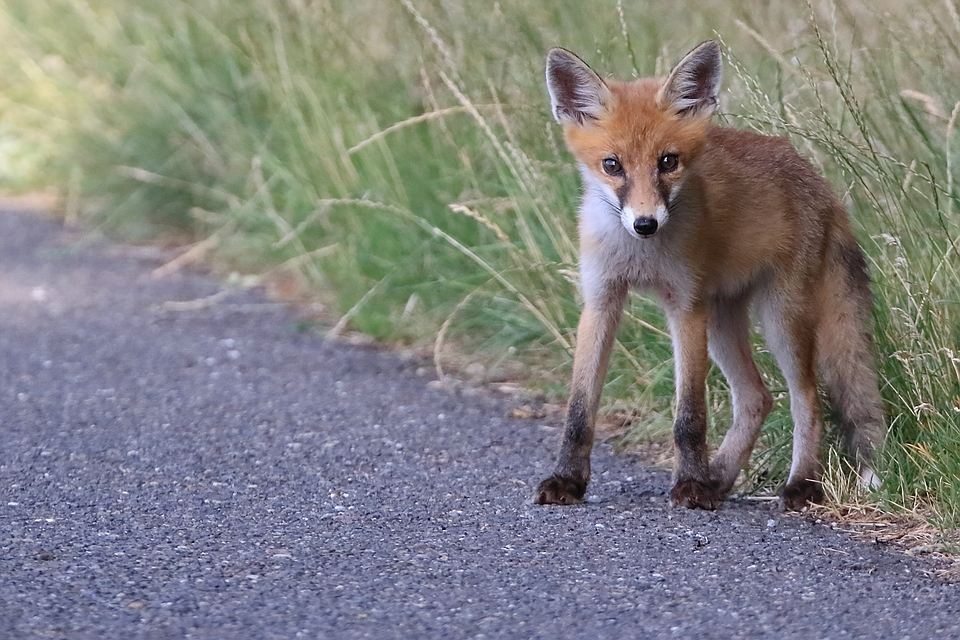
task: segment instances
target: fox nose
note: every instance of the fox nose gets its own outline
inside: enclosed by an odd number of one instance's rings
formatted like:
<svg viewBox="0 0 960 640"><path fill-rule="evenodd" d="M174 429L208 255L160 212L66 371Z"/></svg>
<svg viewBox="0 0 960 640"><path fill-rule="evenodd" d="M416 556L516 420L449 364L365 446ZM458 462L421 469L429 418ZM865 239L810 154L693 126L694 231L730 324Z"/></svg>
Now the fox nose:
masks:
<svg viewBox="0 0 960 640"><path fill-rule="evenodd" d="M658 223L655 218L647 217L640 217L635 220L633 225L636 232L640 235L646 237L654 234L658 227Z"/></svg>

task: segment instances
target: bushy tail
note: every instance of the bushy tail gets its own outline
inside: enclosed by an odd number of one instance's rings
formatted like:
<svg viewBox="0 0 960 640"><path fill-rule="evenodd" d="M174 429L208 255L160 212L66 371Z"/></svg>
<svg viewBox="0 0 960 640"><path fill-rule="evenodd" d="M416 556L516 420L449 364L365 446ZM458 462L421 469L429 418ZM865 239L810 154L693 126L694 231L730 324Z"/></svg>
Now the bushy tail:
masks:
<svg viewBox="0 0 960 640"><path fill-rule="evenodd" d="M874 358L871 328L873 299L870 289L866 261L858 245L851 239L849 243L832 246L829 252L823 315L818 331L817 346L820 373L833 407L838 414L840 427L846 446L854 458L865 483L877 484L870 461L885 437L886 429Z"/></svg>

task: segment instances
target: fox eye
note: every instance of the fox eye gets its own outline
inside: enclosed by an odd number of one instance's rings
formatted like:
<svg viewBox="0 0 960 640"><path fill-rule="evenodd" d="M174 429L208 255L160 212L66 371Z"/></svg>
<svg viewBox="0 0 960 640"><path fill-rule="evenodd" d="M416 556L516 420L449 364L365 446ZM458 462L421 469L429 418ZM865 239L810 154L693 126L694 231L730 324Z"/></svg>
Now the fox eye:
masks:
<svg viewBox="0 0 960 640"><path fill-rule="evenodd" d="M669 173L675 170L678 166L678 155L673 153L668 153L661 156L658 161L658 168L661 173Z"/></svg>
<svg viewBox="0 0 960 640"><path fill-rule="evenodd" d="M621 175L623 172L622 166L619 160L615 157L608 157L603 159L602 164L604 170L608 175L615 176Z"/></svg>

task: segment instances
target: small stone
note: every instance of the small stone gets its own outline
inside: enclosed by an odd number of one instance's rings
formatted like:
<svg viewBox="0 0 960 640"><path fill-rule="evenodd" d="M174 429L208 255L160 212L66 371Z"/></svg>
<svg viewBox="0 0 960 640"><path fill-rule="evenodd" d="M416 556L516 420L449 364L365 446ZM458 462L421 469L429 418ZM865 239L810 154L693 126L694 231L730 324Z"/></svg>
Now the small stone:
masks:
<svg viewBox="0 0 960 640"><path fill-rule="evenodd" d="M469 378L479 379L483 377L486 371L485 365L478 363L471 363L464 368L464 372Z"/></svg>
<svg viewBox="0 0 960 640"><path fill-rule="evenodd" d="M546 412L541 409L536 409L529 405L524 405L513 408L509 413L509 417L517 419L540 419L546 417Z"/></svg>

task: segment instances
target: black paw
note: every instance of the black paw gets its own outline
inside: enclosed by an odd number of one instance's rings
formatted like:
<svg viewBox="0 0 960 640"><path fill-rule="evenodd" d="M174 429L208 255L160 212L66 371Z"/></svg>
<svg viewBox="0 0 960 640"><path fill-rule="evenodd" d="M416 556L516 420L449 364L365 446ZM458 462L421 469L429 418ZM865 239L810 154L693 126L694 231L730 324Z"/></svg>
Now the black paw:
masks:
<svg viewBox="0 0 960 640"><path fill-rule="evenodd" d="M692 479L685 479L677 482L670 492L671 503L675 506L681 506L693 509L697 508L709 510L715 510L723 500L724 496L717 485L710 483L705 483Z"/></svg>
<svg viewBox="0 0 960 640"><path fill-rule="evenodd" d="M824 502L825 496L821 484L817 481L806 479L796 481L785 486L780 495L780 506L783 511L800 511L807 507L809 503L818 504Z"/></svg>
<svg viewBox="0 0 960 640"><path fill-rule="evenodd" d="M539 505L550 504L568 505L581 502L588 482L566 478L556 475L552 475L539 484L534 501Z"/></svg>

